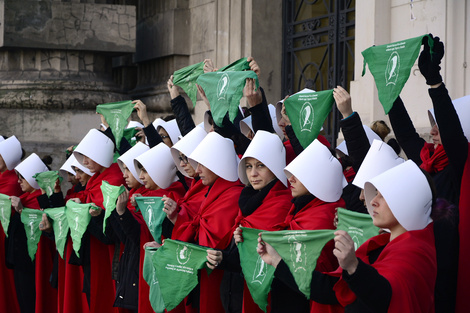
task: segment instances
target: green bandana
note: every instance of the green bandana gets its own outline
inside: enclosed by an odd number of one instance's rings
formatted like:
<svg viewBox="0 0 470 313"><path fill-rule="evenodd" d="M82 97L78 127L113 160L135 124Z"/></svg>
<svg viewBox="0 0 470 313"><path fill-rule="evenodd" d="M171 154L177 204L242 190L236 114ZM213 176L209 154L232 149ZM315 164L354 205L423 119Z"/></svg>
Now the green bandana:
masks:
<svg viewBox="0 0 470 313"><path fill-rule="evenodd" d="M82 237L86 230L89 223L91 219L91 215L89 214L89 210L92 204L88 203L84 204L80 204L70 200L66 204L66 215L68 223L73 244L73 248L78 257L80 257L79 252L81 244Z"/></svg>
<svg viewBox="0 0 470 313"><path fill-rule="evenodd" d="M53 220L53 224L52 224L54 232L56 247L62 259L64 259L63 254L65 246L67 240L67 236L69 229L66 213L66 207L59 207L57 208L49 208L44 210L44 214L45 213Z"/></svg>
<svg viewBox="0 0 470 313"><path fill-rule="evenodd" d="M0 220L6 237L8 237L8 229L10 221L11 213L11 201L8 195L0 194Z"/></svg>
<svg viewBox="0 0 470 313"><path fill-rule="evenodd" d="M162 242L161 238L162 228L162 224L167 214L163 212L164 204L161 197L135 197L137 205L136 209L138 212L139 208L142 212L142 215L155 241L161 244Z"/></svg>
<svg viewBox="0 0 470 313"><path fill-rule="evenodd" d="M325 90L325 91L306 93L302 93L291 96L284 102L285 108L295 134L301 144L304 148L308 147L317 137L323 124L331 110L334 101L333 94L333 90Z"/></svg>
<svg viewBox="0 0 470 313"><path fill-rule="evenodd" d="M186 93L193 103L193 108L196 104L197 90L196 81L198 77L204 73L204 61L196 64L188 66L174 72L174 76L173 81L174 85L180 86Z"/></svg>
<svg viewBox="0 0 470 313"><path fill-rule="evenodd" d="M101 185L101 189L103 197L103 205L105 210L105 214L103 222L103 233L105 233L107 219L111 215L112 211L116 208L116 203L119 196L119 195L125 191L125 187L123 185L119 186L115 186L111 185L106 181L103 180Z"/></svg>
<svg viewBox="0 0 470 313"><path fill-rule="evenodd" d="M183 299L195 288L198 283L198 270L205 267L206 257L208 248L184 242L166 239L164 245L158 249L152 259L156 272L157 278L160 284L161 292L167 311L170 311L180 304Z"/></svg>
<svg viewBox="0 0 470 313"><path fill-rule="evenodd" d="M221 128L223 119L228 111L230 121L233 122L239 111L239 103L243 95L243 91L247 78L252 78L256 80L256 89L259 85L258 78L255 72L251 71L231 71L227 72L212 72L201 75L197 80L197 82L204 90L211 107L211 111L214 122Z"/></svg>
<svg viewBox="0 0 470 313"><path fill-rule="evenodd" d="M251 70L250 69L249 62L248 62L246 57L238 60L224 67L219 69L218 72L237 71Z"/></svg>
<svg viewBox="0 0 470 313"><path fill-rule="evenodd" d="M63 178L60 176L58 171L47 171L45 172L38 173L33 176L33 177L37 182L40 188L45 191L48 197L49 197L53 194L57 179L61 182L62 182Z"/></svg>
<svg viewBox="0 0 470 313"><path fill-rule="evenodd" d="M110 128L115 138L116 146L117 150L120 146L121 139L124 131L127 125L127 121L131 114L133 110L134 105L131 100L118 102L101 104L96 107L96 112L100 114L104 117Z"/></svg>
<svg viewBox="0 0 470 313"><path fill-rule="evenodd" d="M137 142L135 138L134 139L135 135L139 132L136 128L125 128L123 132L123 137L128 141L131 146L134 146Z"/></svg>
<svg viewBox="0 0 470 313"><path fill-rule="evenodd" d="M269 293L274 275L275 268L266 264L256 252L258 241L258 235L263 230L242 227L243 233L243 242L238 243L238 248L240 256L240 262L247 286L255 303L265 312L268 304L268 293Z"/></svg>
<svg viewBox="0 0 470 313"><path fill-rule="evenodd" d="M404 86L410 75L411 69L415 62L420 52L423 37L428 36L428 42L432 51L434 41L427 35L422 36L384 45L370 47L362 52L364 59L362 76L364 76L367 63L374 78L378 92L378 97L387 115Z"/></svg>
<svg viewBox="0 0 470 313"><path fill-rule="evenodd" d="M151 247L145 247L145 256L143 264L143 277L149 286L149 299L152 307L155 312L159 313L163 313L165 310L165 306L160 288L160 286L156 275L156 271L152 261L153 255L157 252L157 248Z"/></svg>
<svg viewBox="0 0 470 313"><path fill-rule="evenodd" d="M355 212L341 208L338 208L338 222L337 229L346 231L350 235L354 242L355 250L359 247L370 238L379 234L379 228L374 225L371 216L367 214Z"/></svg>
<svg viewBox="0 0 470 313"><path fill-rule="evenodd" d="M25 233L26 233L28 253L32 261L34 261L38 245L41 235L41 231L39 228L39 224L41 221L43 212L39 210L24 208L21 214L21 221L24 225Z"/></svg>
<svg viewBox="0 0 470 313"><path fill-rule="evenodd" d="M335 230L319 230L297 231L285 230L287 231L267 232L262 232L262 239L273 247L279 254L285 262L293 275L299 289L307 298L310 298L310 286L313 272L316 266L317 260L320 255L323 248L326 243L334 238L334 234Z"/></svg>

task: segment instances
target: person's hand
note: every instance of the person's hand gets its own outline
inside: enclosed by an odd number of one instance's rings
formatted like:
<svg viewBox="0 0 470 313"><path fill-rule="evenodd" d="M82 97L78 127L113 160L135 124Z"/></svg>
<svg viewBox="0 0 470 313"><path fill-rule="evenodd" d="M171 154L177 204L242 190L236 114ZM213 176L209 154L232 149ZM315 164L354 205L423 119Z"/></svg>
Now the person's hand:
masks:
<svg viewBox="0 0 470 313"><path fill-rule="evenodd" d="M440 74L441 67L440 66L440 62L444 55L444 44L441 42L439 37L433 37L431 33L429 35L432 39L434 43L431 55L431 49L428 42L428 38L426 35L423 39L423 50L420 54L418 61L418 66L420 71L426 80L426 84L431 86L438 85L442 82L442 78Z"/></svg>
<svg viewBox="0 0 470 313"><path fill-rule="evenodd" d="M281 113L281 117L285 122L285 126L290 125L291 125L291 123L287 114L286 109L284 104L286 100L287 100L289 96L286 96L282 105Z"/></svg>
<svg viewBox="0 0 470 313"><path fill-rule="evenodd" d="M256 84L255 79L250 78L246 78L246 83L244 89L244 95L246 98L249 107L253 107L261 103L262 103L262 96L261 92L259 88L255 91L256 87Z"/></svg>
<svg viewBox="0 0 470 313"><path fill-rule="evenodd" d="M343 117L343 119L348 117L349 116L353 113L350 94L342 87L341 86L337 86L333 91L333 96L335 100L338 109L341 113Z"/></svg>
<svg viewBox="0 0 470 313"><path fill-rule="evenodd" d="M56 181L54 188L54 193L58 193L61 192L61 186L59 177Z"/></svg>
<svg viewBox="0 0 470 313"><path fill-rule="evenodd" d="M48 232L48 233L52 232L52 225L49 220L46 213L45 212L42 216L42 219L40 223L39 224L39 229L42 231Z"/></svg>
<svg viewBox="0 0 470 313"><path fill-rule="evenodd" d="M178 207L177 202L170 198L165 195L161 198L164 203L163 211L167 214L167 217L174 225L176 222L179 210Z"/></svg>
<svg viewBox="0 0 470 313"><path fill-rule="evenodd" d="M238 246L238 243L243 242L243 238L242 229L239 227L237 227L234 232L234 234L233 232L235 242Z"/></svg>
<svg viewBox="0 0 470 313"><path fill-rule="evenodd" d="M135 100L131 102L134 104L134 109L136 109L137 113L138 116L144 125L144 127L146 127L150 124L150 120L149 120L146 108L146 105L140 100Z"/></svg>
<svg viewBox="0 0 470 313"><path fill-rule="evenodd" d="M247 62L249 62L250 69L256 73L259 79L260 75L260 68L259 66L253 57L252 58L251 56L247 58Z"/></svg>
<svg viewBox="0 0 470 313"><path fill-rule="evenodd" d="M97 206L93 205L92 205L89 210L89 214L93 217L96 217L100 215L102 210L103 209Z"/></svg>
<svg viewBox="0 0 470 313"><path fill-rule="evenodd" d="M257 253L259 254L261 258L265 263L273 266L276 267L282 259L281 257L275 249L270 245L262 240L261 234L260 232L258 239Z"/></svg>
<svg viewBox="0 0 470 313"><path fill-rule="evenodd" d="M101 123L101 124L105 125L106 129L107 128L109 127L109 125L103 115L97 112L95 113L99 115L100 115Z"/></svg>
<svg viewBox="0 0 470 313"><path fill-rule="evenodd" d="M359 263L355 253L355 249L354 242L350 236L346 231L341 230L337 230L334 234L335 234L334 243L335 241L335 247L332 253L337 257L340 267L345 270L351 275L355 272Z"/></svg>
<svg viewBox="0 0 470 313"><path fill-rule="evenodd" d="M203 89L200 85L196 84L197 88L198 91L205 104L206 104L209 110L210 110L210 104L208 98L207 98L205 93Z"/></svg>
<svg viewBox="0 0 470 313"><path fill-rule="evenodd" d="M15 210L17 212L21 214L22 210L23 210L23 206L21 202L20 198L19 198L15 196L11 196L10 195L11 205Z"/></svg>
<svg viewBox="0 0 470 313"><path fill-rule="evenodd" d="M116 210L119 215L123 215L125 213L129 196L129 192L126 188L125 191L119 195L117 201L116 206Z"/></svg>
<svg viewBox="0 0 470 313"><path fill-rule="evenodd" d="M178 88L175 84L174 86L173 80L174 76L172 75L171 75L167 82L167 87L170 94L171 99L174 99L180 95Z"/></svg>
<svg viewBox="0 0 470 313"><path fill-rule="evenodd" d="M153 242L148 242L143 245L144 250L147 247L161 248L159 247L163 246L155 241L151 241Z"/></svg>
<svg viewBox="0 0 470 313"><path fill-rule="evenodd" d="M79 204L81 203L81 200L78 198L71 198L70 201L73 201Z"/></svg>
<svg viewBox="0 0 470 313"><path fill-rule="evenodd" d="M204 61L204 65L203 69L204 73L212 72L216 70L214 67L213 63L211 59L205 59Z"/></svg>
<svg viewBox="0 0 470 313"><path fill-rule="evenodd" d="M207 261L206 263L207 267L208 267L213 270L220 264L223 258L223 255L221 251L217 250L212 250L208 249L207 252L207 257L206 255Z"/></svg>
<svg viewBox="0 0 470 313"><path fill-rule="evenodd" d="M140 194L133 194L130 200L131 201L131 205L135 207L137 207L137 203L135 199L137 197L142 197L142 195Z"/></svg>
<svg viewBox="0 0 470 313"><path fill-rule="evenodd" d="M146 137L144 132L142 128L138 127L135 128L139 131L135 134L135 136L138 140L139 141L143 143L145 143L145 141Z"/></svg>

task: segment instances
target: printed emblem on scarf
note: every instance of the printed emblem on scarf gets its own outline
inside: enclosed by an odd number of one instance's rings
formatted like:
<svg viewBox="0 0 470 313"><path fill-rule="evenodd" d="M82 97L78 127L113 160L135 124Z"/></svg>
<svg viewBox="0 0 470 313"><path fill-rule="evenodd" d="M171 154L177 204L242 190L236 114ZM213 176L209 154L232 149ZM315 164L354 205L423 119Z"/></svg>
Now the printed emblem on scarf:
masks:
<svg viewBox="0 0 470 313"><path fill-rule="evenodd" d="M399 71L400 65L400 57L398 53L399 52L393 51L388 60L385 74L386 82L387 86L391 84L395 85L398 78Z"/></svg>
<svg viewBox="0 0 470 313"><path fill-rule="evenodd" d="M266 263L262 260L260 256L259 255L257 261L253 274L253 278L251 283L258 283L261 285L262 285L266 277L267 273L267 268Z"/></svg>
<svg viewBox="0 0 470 313"><path fill-rule="evenodd" d="M192 249L190 249L186 246L183 246L183 249L179 244L178 247L176 251L177 257L179 264L183 265L187 263L190 259L190 254L191 256Z"/></svg>
<svg viewBox="0 0 470 313"><path fill-rule="evenodd" d="M306 245L295 238L295 236L291 235L288 239L290 246L291 260L296 273L299 269L300 270L306 271L307 262Z"/></svg>
<svg viewBox="0 0 470 313"><path fill-rule="evenodd" d="M310 133L313 125L314 116L314 112L312 104L309 102L305 102L302 107L299 115L300 119L299 125L301 126L301 132L307 131Z"/></svg>
<svg viewBox="0 0 470 313"><path fill-rule="evenodd" d="M226 98L226 94L230 84L230 79L228 75L225 72L219 80L217 88L217 96L218 100L222 100L221 99L225 100Z"/></svg>

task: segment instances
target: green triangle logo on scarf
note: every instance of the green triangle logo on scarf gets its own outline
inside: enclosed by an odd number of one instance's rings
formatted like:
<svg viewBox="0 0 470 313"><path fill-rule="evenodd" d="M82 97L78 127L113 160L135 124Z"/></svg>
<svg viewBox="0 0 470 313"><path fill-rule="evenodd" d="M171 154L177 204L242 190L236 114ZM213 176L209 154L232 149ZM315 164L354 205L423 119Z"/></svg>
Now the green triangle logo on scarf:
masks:
<svg viewBox="0 0 470 313"><path fill-rule="evenodd" d="M249 62L247 61L247 57L244 57L226 66L219 69L218 72L237 71L241 71L250 70Z"/></svg>
<svg viewBox="0 0 470 313"><path fill-rule="evenodd" d="M62 259L64 259L63 254L65 246L67 240L67 236L69 229L66 213L66 207L59 207L57 208L49 208L44 210L48 217L53 220L52 226L53 226L55 241L57 250L59 253Z"/></svg>
<svg viewBox="0 0 470 313"><path fill-rule="evenodd" d="M300 143L304 148L308 147L318 136L325 121L332 108L334 100L333 95L333 90L327 90L323 91L306 93L299 93L289 97L284 103L286 110L286 112L292 125L294 132Z"/></svg>
<svg viewBox="0 0 470 313"><path fill-rule="evenodd" d="M80 257L79 252L81 244L82 237L86 230L89 223L91 219L91 215L89 214L89 210L92 205L91 203L80 204L70 200L66 204L66 215L68 223L73 244L73 248L78 257Z"/></svg>
<svg viewBox="0 0 470 313"><path fill-rule="evenodd" d="M310 287L312 275L318 259L325 244L334 238L334 234L335 230L312 230L304 231L300 230L296 231L286 230L287 231L265 232L262 233L262 239L273 247L278 252L289 268L301 292L308 298L310 298Z"/></svg>
<svg viewBox="0 0 470 313"><path fill-rule="evenodd" d="M107 220L116 207L116 203L119 196L121 194L125 191L125 187L123 185L119 186L114 186L103 180L101 185L101 189L103 197L103 205L105 210L105 214L103 222L103 233L105 233L106 226Z"/></svg>
<svg viewBox="0 0 470 313"><path fill-rule="evenodd" d="M196 104L197 94L197 90L196 81L198 77L204 73L204 61L196 64L191 65L178 70L173 73L173 81L174 85L180 86L185 92L191 100L193 104L193 108Z"/></svg>
<svg viewBox="0 0 470 313"><path fill-rule="evenodd" d="M341 208L338 208L337 214L338 218L338 222L337 229L346 231L350 235L354 242L355 250L356 250L365 242L370 238L379 234L380 229L373 224L372 217L368 214L355 212Z"/></svg>
<svg viewBox="0 0 470 313"><path fill-rule="evenodd" d="M383 107L386 115L390 111L395 101L401 92L410 75L411 69L415 62L419 54L421 47L423 38L427 36L429 45L432 51L434 43L429 35L425 35L384 45L370 47L362 52L364 59L362 76L364 76L367 64L376 84L378 92L378 97Z"/></svg>
<svg viewBox="0 0 470 313"><path fill-rule="evenodd" d="M156 270L153 264L152 260L155 253L157 252L158 248L152 247L145 247L145 255L143 265L143 277L149 286L149 299L153 310L157 313L163 313L165 310L165 306L161 292L159 283L156 274Z"/></svg>
<svg viewBox="0 0 470 313"><path fill-rule="evenodd" d="M110 128L115 138L116 144L116 148L119 149L121 140L124 130L127 125L127 121L131 114L134 106L130 100L117 102L101 104L96 107L96 112L100 114L104 117Z"/></svg>
<svg viewBox="0 0 470 313"><path fill-rule="evenodd" d="M275 268L266 264L256 252L256 250L258 243L258 234L264 231L256 229L241 227L243 234L243 242L238 243L238 248L240 256L240 262L247 286L255 303L265 312L267 311L268 296L274 276Z"/></svg>
<svg viewBox="0 0 470 313"><path fill-rule="evenodd" d="M233 122L239 111L239 104L242 97L247 78L252 78L256 80L256 88L259 87L258 77L254 71L229 71L227 72L211 72L203 74L197 79L197 83L202 87L210 104L212 116L215 123L220 127L222 126L222 122L224 117L228 111L230 121Z"/></svg>
<svg viewBox="0 0 470 313"><path fill-rule="evenodd" d="M195 288L198 283L198 270L205 267L207 252L208 248L184 242L166 239L164 245L158 249L152 259L158 281L160 285L161 292L167 311L170 311L180 304L183 299Z"/></svg>
<svg viewBox="0 0 470 313"><path fill-rule="evenodd" d="M43 211L26 208L23 208L21 215L21 222L23 223L27 239L27 243L28 253L32 261L34 261L39 241L42 233L39 226L40 221L41 223Z"/></svg>
<svg viewBox="0 0 470 313"><path fill-rule="evenodd" d="M161 238L162 228L162 224L167 214L163 212L164 204L161 197L135 197L137 205L136 209L138 212L139 208L142 212L142 215L155 241L161 244L162 242Z"/></svg>
<svg viewBox="0 0 470 313"><path fill-rule="evenodd" d="M0 221L4 231L4 232L7 238L8 236L8 229L10 221L11 213L11 202L10 197L4 194L0 194Z"/></svg>
<svg viewBox="0 0 470 313"><path fill-rule="evenodd" d="M59 179L59 183L61 183L63 179L60 175L58 171L47 171L45 172L38 173L33 176L33 177L37 182L40 188L45 191L48 197L49 197L53 194L57 179Z"/></svg>

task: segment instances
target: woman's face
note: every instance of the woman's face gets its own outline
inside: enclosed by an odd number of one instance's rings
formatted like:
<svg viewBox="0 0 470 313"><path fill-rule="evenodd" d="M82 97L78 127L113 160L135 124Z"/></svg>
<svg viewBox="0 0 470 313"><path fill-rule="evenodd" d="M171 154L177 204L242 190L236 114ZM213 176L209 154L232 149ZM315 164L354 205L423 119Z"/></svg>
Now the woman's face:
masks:
<svg viewBox="0 0 470 313"><path fill-rule="evenodd" d="M437 145L442 145L441 138L437 124L434 124L431 129L430 133L433 144L437 147Z"/></svg>
<svg viewBox="0 0 470 313"><path fill-rule="evenodd" d="M183 169L187 175L193 178L197 177L197 174L195 170L191 165L188 160L186 156L180 152L179 154L179 158L180 162L179 164Z"/></svg>
<svg viewBox="0 0 470 313"><path fill-rule="evenodd" d="M169 135L166 130L162 127L158 127L158 132L163 141L167 146L171 148L173 144Z"/></svg>
<svg viewBox="0 0 470 313"><path fill-rule="evenodd" d="M85 186L90 178L92 177L82 171L81 169L74 167L75 173L76 173L75 177L79 182L82 186Z"/></svg>
<svg viewBox="0 0 470 313"><path fill-rule="evenodd" d="M212 186L215 181L218 177L218 176L203 165L199 163L196 169L196 172L199 176L201 180L203 185L208 186Z"/></svg>
<svg viewBox="0 0 470 313"><path fill-rule="evenodd" d="M123 165L124 170L123 177L127 186L132 189L138 189L141 185L139 181L137 181L137 180L124 163Z"/></svg>
<svg viewBox="0 0 470 313"><path fill-rule="evenodd" d="M97 172L101 173L105 168L88 157L87 156L83 156L83 165L89 169L91 173L97 173Z"/></svg>
<svg viewBox="0 0 470 313"><path fill-rule="evenodd" d="M159 187L152 179L146 170L142 166L139 178L144 184L145 188L149 189L150 190L155 190L159 189Z"/></svg>
<svg viewBox="0 0 470 313"><path fill-rule="evenodd" d="M67 173L67 181L73 185L73 186L77 184L79 182L74 175L68 172Z"/></svg>
<svg viewBox="0 0 470 313"><path fill-rule="evenodd" d="M21 190L25 193L30 193L35 191L35 189L28 183L26 179L24 179L22 175L18 173L17 172L18 178L18 183L20 184Z"/></svg>
<svg viewBox="0 0 470 313"><path fill-rule="evenodd" d="M374 225L381 228L387 228L392 230L398 225L400 225L395 217L391 211L387 203L381 193L377 190L376 196L372 199L370 203L373 208L372 215Z"/></svg>
<svg viewBox="0 0 470 313"><path fill-rule="evenodd" d="M310 193L304 185L293 175L287 180L289 180L292 197L294 198L305 195L310 194Z"/></svg>
<svg viewBox="0 0 470 313"><path fill-rule="evenodd" d="M245 159L245 164L246 174L249 181L254 190L259 190L263 188L276 178L276 177L263 163L258 160L254 158L249 157Z"/></svg>

